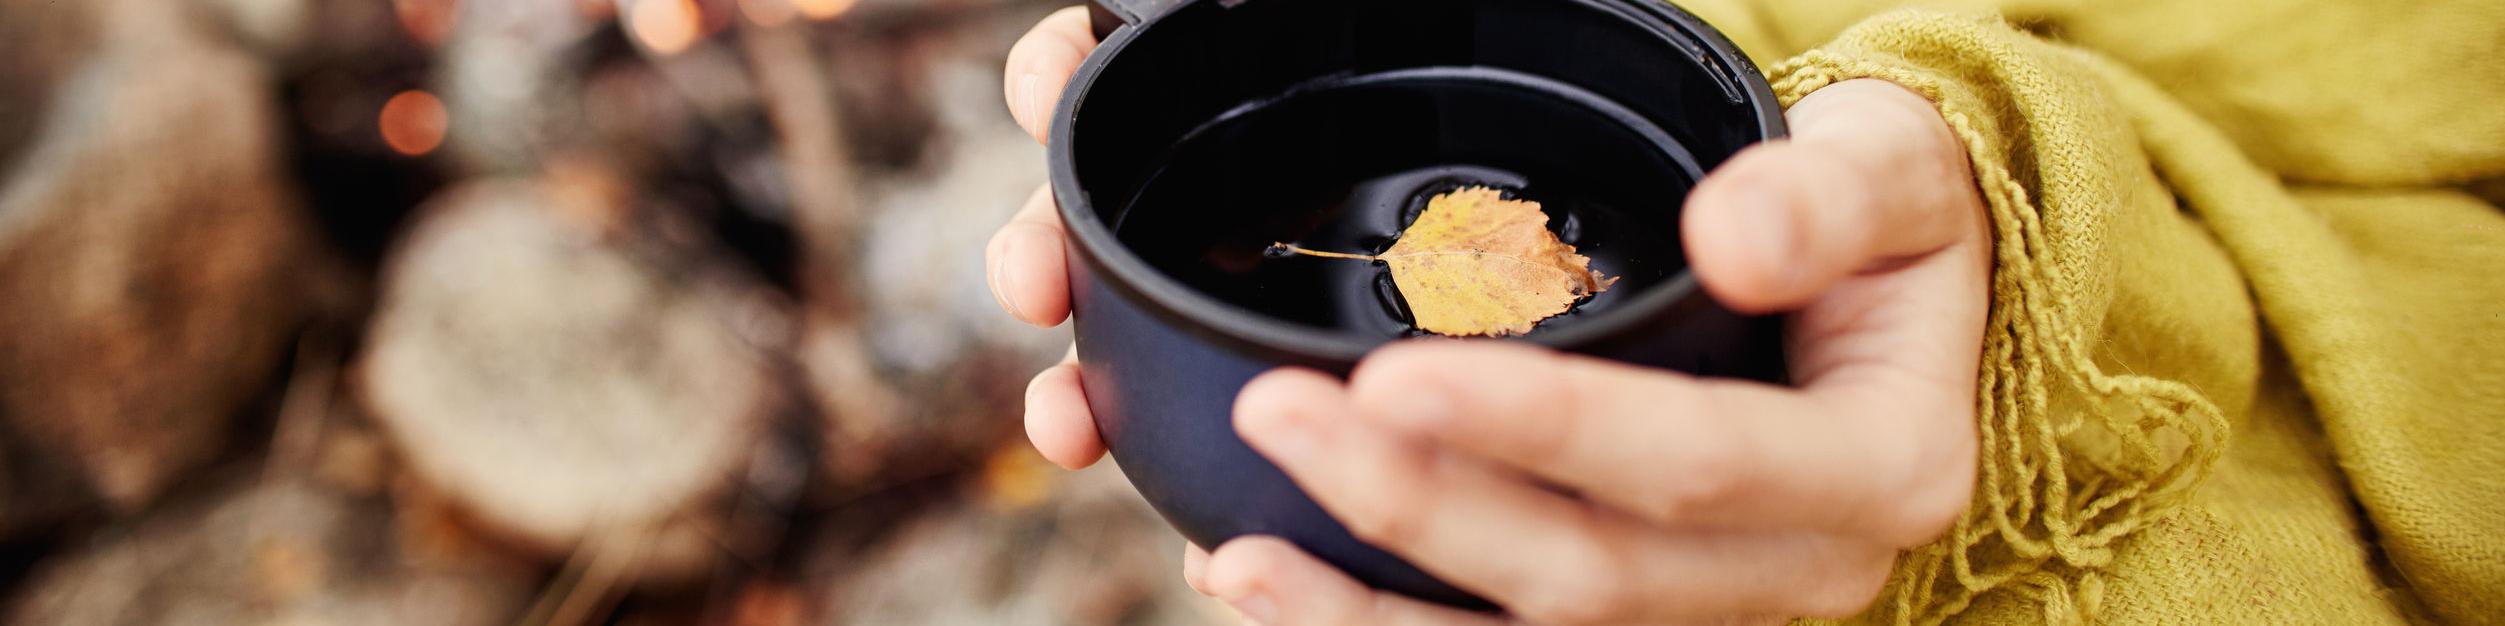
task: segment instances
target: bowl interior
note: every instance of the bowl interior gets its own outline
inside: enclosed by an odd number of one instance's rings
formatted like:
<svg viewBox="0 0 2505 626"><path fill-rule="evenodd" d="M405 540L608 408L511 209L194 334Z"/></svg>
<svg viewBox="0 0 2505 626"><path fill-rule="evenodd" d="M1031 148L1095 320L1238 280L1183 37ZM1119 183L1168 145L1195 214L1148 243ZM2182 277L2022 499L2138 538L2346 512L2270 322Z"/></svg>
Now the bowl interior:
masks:
<svg viewBox="0 0 2505 626"><path fill-rule="evenodd" d="M1692 19L1651 0L1255 0L1192 2L1108 42L1091 74L1083 71L1060 147L1082 208L1070 216L1075 235L1118 274L1149 268L1157 277L1115 277L1190 291L1259 320L1236 324L1275 334L1320 334L1342 352L1399 337L1381 309L1402 304L1382 296L1381 274L1354 265L1300 264L1250 271L1261 259L1249 255L1275 240L1356 252L1377 252L1433 193L1476 183L1547 204L1553 229L1628 283L1577 310L1581 318L1532 335L1567 342L1600 332L1693 291L1676 238L1677 208L1696 178L1747 145L1781 133L1781 121L1747 61Z"/></svg>

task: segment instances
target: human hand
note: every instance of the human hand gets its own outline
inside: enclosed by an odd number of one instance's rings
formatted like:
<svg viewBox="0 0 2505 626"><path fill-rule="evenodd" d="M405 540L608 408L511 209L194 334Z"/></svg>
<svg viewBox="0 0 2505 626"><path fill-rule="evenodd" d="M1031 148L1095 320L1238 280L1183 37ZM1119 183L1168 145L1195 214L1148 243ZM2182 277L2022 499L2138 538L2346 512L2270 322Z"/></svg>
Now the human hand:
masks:
<svg viewBox="0 0 2505 626"><path fill-rule="evenodd" d="M1347 384L1311 371L1283 370L1254 381L1238 399L1238 431L1360 536L1509 609L1510 617L1469 614L1372 591L1278 539L1245 538L1187 560L1187 579L1265 624L1678 623L1853 614L1875 597L1898 549L1926 542L1943 532L1968 503L1974 474L1974 384L1984 318L1990 241L1962 151L1927 101L1887 82L1849 80L1811 95L1791 110L1794 138L1751 148L1712 173L1689 198L1682 226L1695 272L1720 302L1750 313L1789 311L1795 389L1693 377L1552 353L1514 343L1429 341L1386 348L1366 360ZM993 287L1011 313L1034 324L1056 325L1069 313L1061 233L1049 196L1040 192L991 246ZM1083 11L1064 11L1049 18L1012 51L1007 89L1015 117L1038 132L1068 76L1092 45ZM1064 466L1085 466L1102 454L1072 362L1039 374L1028 393L1028 431L1040 451Z"/></svg>
<svg viewBox="0 0 2505 626"><path fill-rule="evenodd" d="M1068 241L1048 184L1039 188L988 243L986 265L989 284L1002 308L1021 321L1043 327L1058 326L1070 316L1069 280L1065 254ZM1040 143L1046 141L1052 115L1066 83L1096 45L1085 6L1073 6L1051 13L1011 48L1005 73L1004 94L1012 117ZM1030 383L1026 395L1025 426L1031 442L1044 457L1065 468L1078 469L1094 464L1106 451L1097 434L1080 382L1074 350L1063 362L1038 374Z"/></svg>

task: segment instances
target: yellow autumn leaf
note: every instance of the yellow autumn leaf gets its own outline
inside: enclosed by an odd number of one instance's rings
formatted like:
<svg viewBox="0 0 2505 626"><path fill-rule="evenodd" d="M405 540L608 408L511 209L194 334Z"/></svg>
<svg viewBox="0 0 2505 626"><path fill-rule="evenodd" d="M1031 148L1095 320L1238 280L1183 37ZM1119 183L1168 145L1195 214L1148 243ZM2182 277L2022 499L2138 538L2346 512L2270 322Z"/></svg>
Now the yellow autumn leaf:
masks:
<svg viewBox="0 0 2505 626"><path fill-rule="evenodd" d="M1589 260L1545 228L1547 217L1536 202L1504 199L1494 188L1470 187L1435 197L1393 247L1378 256L1309 250L1281 242L1274 249L1308 256L1385 261L1419 328L1445 336L1507 336L1527 333L1540 322L1570 310L1581 299L1605 291L1616 279L1589 269Z"/></svg>

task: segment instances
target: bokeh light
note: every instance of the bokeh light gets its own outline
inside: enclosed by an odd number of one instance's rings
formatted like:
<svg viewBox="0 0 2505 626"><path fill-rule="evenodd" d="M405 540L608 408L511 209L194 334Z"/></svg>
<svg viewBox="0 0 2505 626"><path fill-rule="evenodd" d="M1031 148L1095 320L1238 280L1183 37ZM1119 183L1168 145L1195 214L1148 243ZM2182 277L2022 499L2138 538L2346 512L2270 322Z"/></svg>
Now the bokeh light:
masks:
<svg viewBox="0 0 2505 626"><path fill-rule="evenodd" d="M849 11L856 5L858 0L791 0L794 5L803 16L813 20L825 20L835 18Z"/></svg>
<svg viewBox="0 0 2505 626"><path fill-rule="evenodd" d="M404 30L414 40L430 46L442 44L456 25L459 12L459 0L392 0L394 12Z"/></svg>
<svg viewBox="0 0 2505 626"><path fill-rule="evenodd" d="M432 152L442 144L448 127L448 114L442 102L435 96L423 90L408 90L396 94L385 103L380 112L378 124L383 139L390 148L403 155L418 156Z"/></svg>
<svg viewBox="0 0 2505 626"><path fill-rule="evenodd" d="M674 54L683 51L695 43L701 33L701 12L693 0L636 0L628 14L628 26L635 39L654 52L664 55Z"/></svg>

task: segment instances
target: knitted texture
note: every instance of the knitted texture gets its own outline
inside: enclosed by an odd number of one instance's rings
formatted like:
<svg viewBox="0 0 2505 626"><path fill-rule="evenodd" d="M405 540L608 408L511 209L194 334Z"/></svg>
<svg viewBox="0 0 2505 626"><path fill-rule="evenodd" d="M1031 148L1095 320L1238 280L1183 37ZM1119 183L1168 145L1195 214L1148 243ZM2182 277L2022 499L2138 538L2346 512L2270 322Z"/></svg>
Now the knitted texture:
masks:
<svg viewBox="0 0 2505 626"><path fill-rule="evenodd" d="M1876 16L1767 71L1787 104L1837 80L1879 77L1930 98L1970 155L1996 238L1993 296L1978 392L1979 481L1972 506L1943 540L1903 554L1886 593L1860 623L2407 623L2436 619L2466 624L2505 623L2505 468L2505 214L2458 186L2505 172L2505 80L2374 94L2401 113L2360 113L2360 121L2253 130L2254 119L2213 120L2226 96L2174 77L2152 81L2133 57L2049 40L1996 18L1908 10ZM1698 12L1737 24L1734 39L1761 50L1809 30L1782 7L1730 13L1710 4ZM2442 26L2415 41L2449 41L2466 26L2413 13L2382 27ZM2457 15L2505 36L2505 13L2484 8ZM2350 64L2330 64L2316 77L2278 69L2319 87L2340 84ZM2270 29L2253 28L2249 54L2287 53ZM2449 116L2412 127L2392 117L2433 111ZM2375 187L2291 186L2290 180L2369 182ZM2172 46L2161 23L2147 23L2149 45ZM2321 101L2353 102L2359 94L2322 89ZM2491 57L2463 73L2494 72L2505 60ZM2451 134L2497 131L2477 146ZM2272 104L2286 111L2322 111L2311 102ZM2378 161L2332 149L2364 145Z"/></svg>

